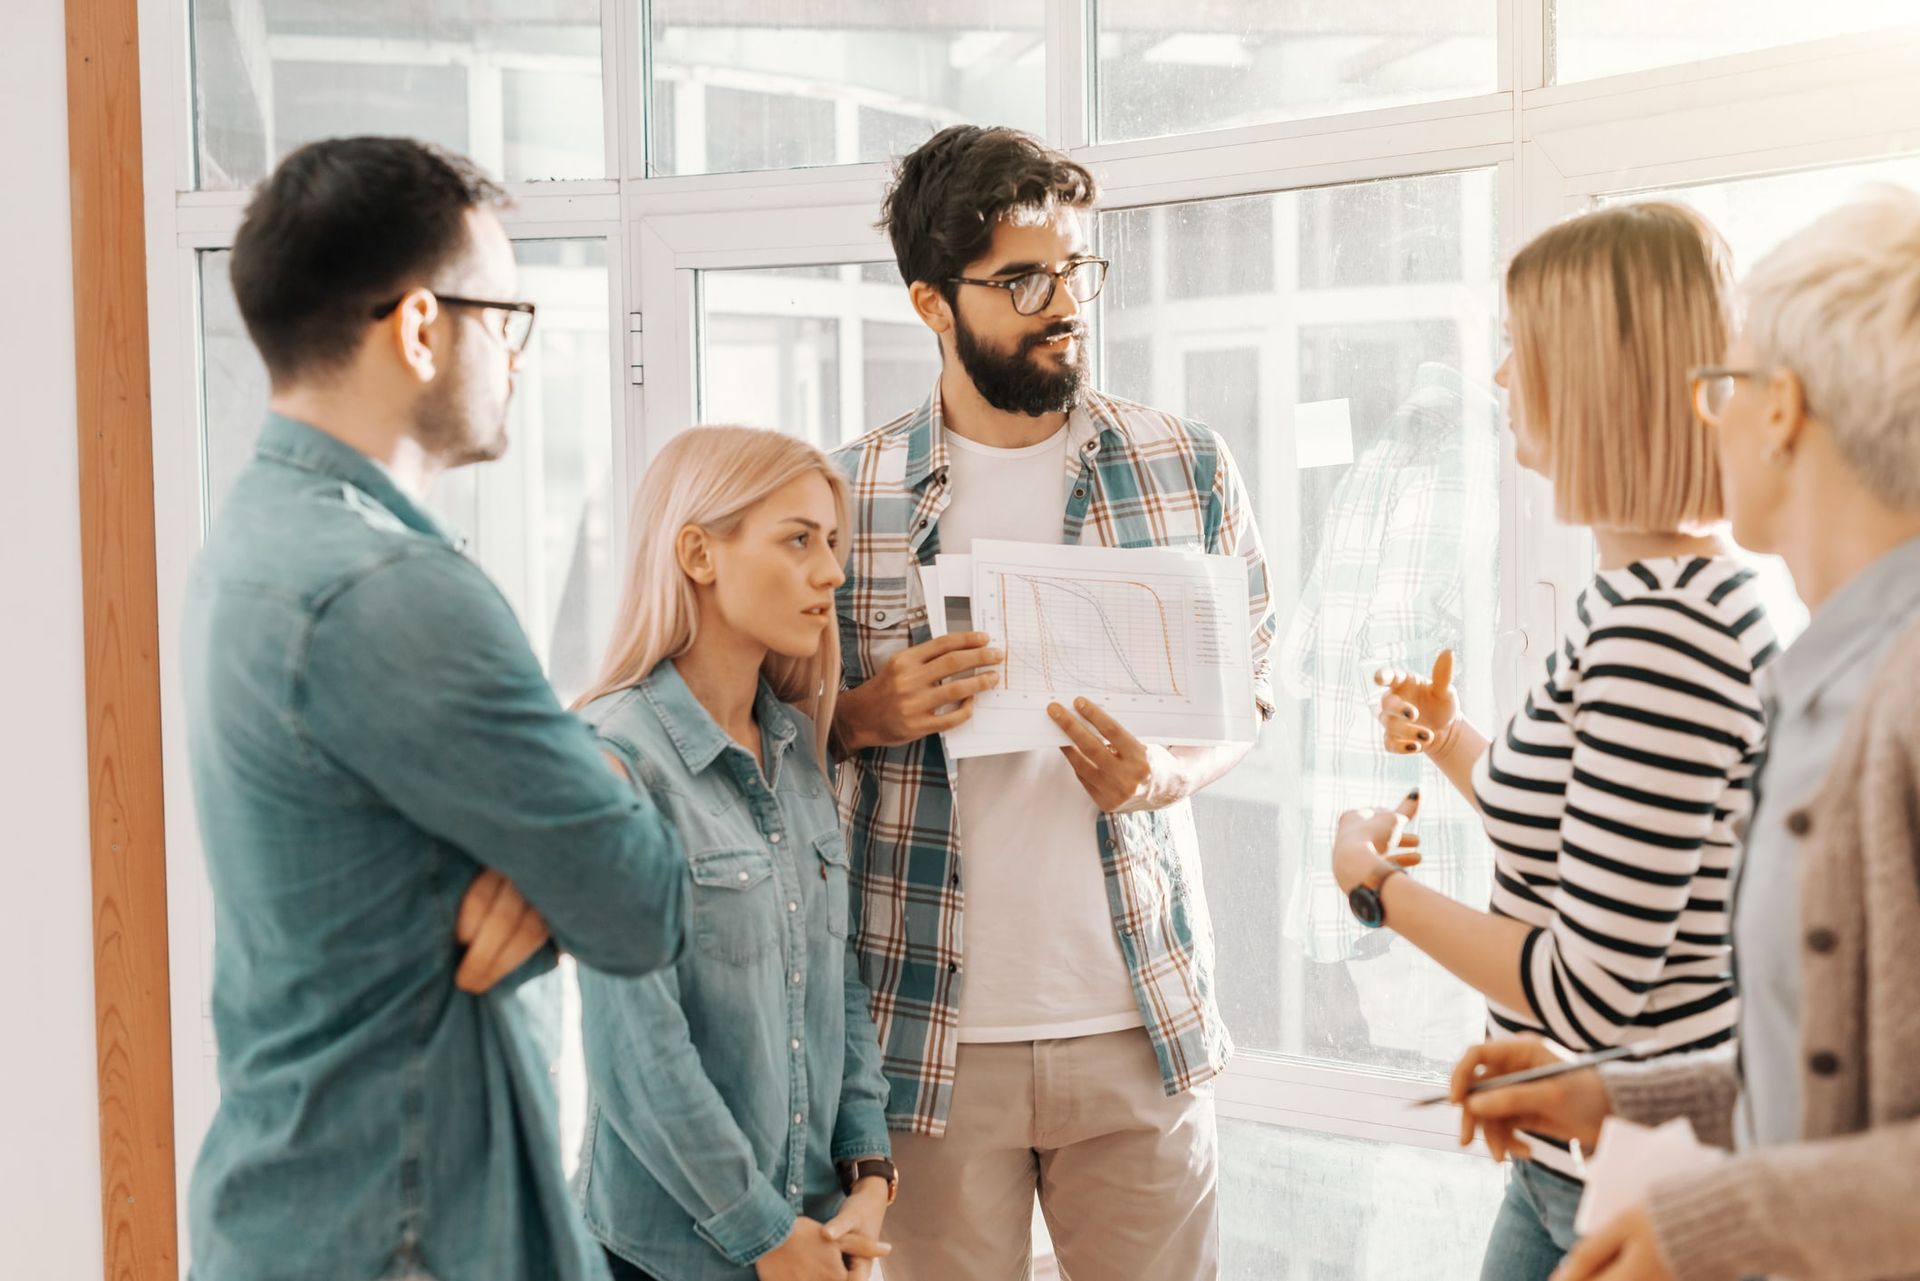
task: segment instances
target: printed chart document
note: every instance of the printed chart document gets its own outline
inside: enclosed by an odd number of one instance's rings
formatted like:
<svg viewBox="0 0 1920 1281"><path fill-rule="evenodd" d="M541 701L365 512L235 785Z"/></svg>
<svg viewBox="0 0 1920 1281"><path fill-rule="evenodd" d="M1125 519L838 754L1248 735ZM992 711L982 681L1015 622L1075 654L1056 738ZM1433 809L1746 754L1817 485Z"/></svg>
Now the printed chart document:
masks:
<svg viewBox="0 0 1920 1281"><path fill-rule="evenodd" d="M975 630L972 618L972 557L965 554L938 554L934 564L921 567L924 597L928 607L929 629L934 637ZM1051 734L1040 734L1031 725L1023 732L1000 734L982 731L975 720L943 734L949 759L957 759L1024 751L1045 746L1058 746L1067 740L1049 720L1044 727ZM957 674L953 679L963 679L976 674L977 669Z"/></svg>
<svg viewBox="0 0 1920 1281"><path fill-rule="evenodd" d="M1252 691L1246 567L1238 558L1174 549L1131 550L977 540L970 557L942 556L922 571L930 625L937 634L969 627L987 633L1006 656L1000 686L976 698L972 720L946 736L948 753L955 759L1062 745L1068 740L1046 715L1047 704L1085 697L1099 704L1140 739L1168 745L1252 742L1259 726Z"/></svg>

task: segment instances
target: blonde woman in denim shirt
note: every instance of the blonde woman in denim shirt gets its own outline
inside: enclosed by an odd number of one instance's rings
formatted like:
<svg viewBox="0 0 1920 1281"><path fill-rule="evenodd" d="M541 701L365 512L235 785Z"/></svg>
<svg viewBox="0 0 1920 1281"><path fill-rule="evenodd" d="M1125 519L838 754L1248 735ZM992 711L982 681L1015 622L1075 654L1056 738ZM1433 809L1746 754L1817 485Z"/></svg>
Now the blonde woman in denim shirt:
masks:
<svg viewBox="0 0 1920 1281"><path fill-rule="evenodd" d="M849 958L848 860L821 761L840 667L832 594L843 580L841 540L847 517L847 485L817 449L784 434L743 428L697 428L674 439L655 460L636 498L631 542L635 556L604 675L582 704L613 765L677 822L691 873L688 943L673 968L637 981L582 970L580 991L591 1106L577 1189L590 1228L605 1246L615 1279L809 1281L870 1275L883 1216L895 1186L885 1121L886 1087L866 990Z"/></svg>

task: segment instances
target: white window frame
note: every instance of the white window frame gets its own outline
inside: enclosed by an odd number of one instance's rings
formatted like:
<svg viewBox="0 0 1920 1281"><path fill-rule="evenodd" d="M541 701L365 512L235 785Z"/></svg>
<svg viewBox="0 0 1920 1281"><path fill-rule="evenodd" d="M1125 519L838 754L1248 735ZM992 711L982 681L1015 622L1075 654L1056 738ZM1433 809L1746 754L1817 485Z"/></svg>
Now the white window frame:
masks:
<svg viewBox="0 0 1920 1281"><path fill-rule="evenodd" d="M1048 138L1097 172L1108 210L1483 167L1496 171L1500 255L1556 221L1610 194L1863 161L1915 150L1920 126L1920 27L1820 41L1567 85L1547 84L1549 0L1498 0L1496 91L1451 101L1112 144L1091 144L1089 3L1046 0ZM506 225L514 238L595 237L607 241L617 520L649 458L695 418L695 273L700 270L888 260L890 250L872 225L887 175L883 166L647 178L642 5L603 0L602 43L607 180L514 185ZM164 651L179 632L187 571L203 530L196 252L231 246L246 194L193 191L195 145L187 0L139 2L160 635ZM187 771L180 688L163 653L176 1156L183 1190L216 1099L208 1002L211 925ZM1221 1113L1336 1134L1446 1149L1454 1145L1453 1119L1444 1110L1412 1111L1404 1103L1429 1087L1409 1079L1243 1053L1219 1084ZM1589 541L1555 526L1544 486L1519 474L1508 447L1501 462L1501 657L1514 659L1495 700L1510 708L1535 661L1558 645L1559 615L1592 566Z"/></svg>

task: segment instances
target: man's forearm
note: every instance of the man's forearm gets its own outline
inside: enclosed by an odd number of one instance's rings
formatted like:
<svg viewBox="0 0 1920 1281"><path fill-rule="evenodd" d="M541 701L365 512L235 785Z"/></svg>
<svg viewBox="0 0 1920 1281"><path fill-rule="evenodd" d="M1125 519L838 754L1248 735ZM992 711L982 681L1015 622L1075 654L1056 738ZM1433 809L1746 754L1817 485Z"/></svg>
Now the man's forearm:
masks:
<svg viewBox="0 0 1920 1281"><path fill-rule="evenodd" d="M860 693L864 686L857 686L841 690L836 701L829 738L829 747L836 760L843 760L870 745L863 733L861 714L865 708Z"/></svg>
<svg viewBox="0 0 1920 1281"><path fill-rule="evenodd" d="M1223 777L1239 764L1251 749L1252 743L1208 746L1178 746L1165 749L1177 764L1167 796L1152 807L1158 808L1191 798Z"/></svg>

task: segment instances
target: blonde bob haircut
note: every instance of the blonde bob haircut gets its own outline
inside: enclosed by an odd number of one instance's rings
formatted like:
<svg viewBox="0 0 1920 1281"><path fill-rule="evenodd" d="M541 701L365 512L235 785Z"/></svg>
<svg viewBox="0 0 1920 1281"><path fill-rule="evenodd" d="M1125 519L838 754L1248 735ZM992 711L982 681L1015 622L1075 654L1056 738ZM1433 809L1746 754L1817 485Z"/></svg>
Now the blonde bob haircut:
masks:
<svg viewBox="0 0 1920 1281"><path fill-rule="evenodd" d="M1518 397L1528 428L1542 442L1559 520L1571 524L1663 533L1708 525L1724 516L1718 467L1710 436L1695 419L1688 382L1689 368L1723 359L1732 324L1731 254L1719 234L1693 210L1667 202L1644 202L1583 214L1550 229L1522 248L1508 267L1506 291Z"/></svg>
<svg viewBox="0 0 1920 1281"><path fill-rule="evenodd" d="M634 499L630 529L631 566L615 618L608 656L597 682L574 706L638 685L660 662L687 654L698 641L698 612L693 584L680 567L676 546L680 531L693 524L724 540L737 532L751 509L793 480L817 473L833 493L841 538L846 538L850 510L848 482L820 450L797 438L776 431L736 426L696 427L673 437L650 465ZM838 629L829 625L816 655L800 659L769 653L761 672L777 696L814 720L815 747L823 762L841 675Z"/></svg>

